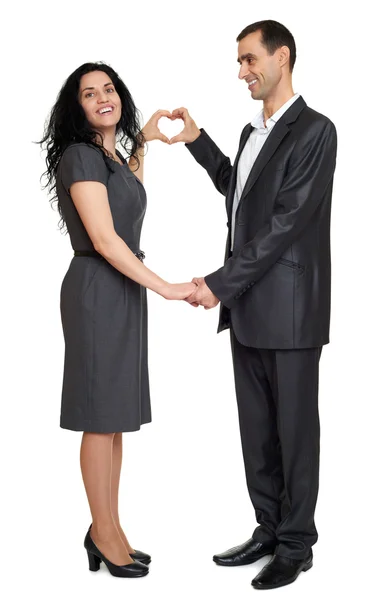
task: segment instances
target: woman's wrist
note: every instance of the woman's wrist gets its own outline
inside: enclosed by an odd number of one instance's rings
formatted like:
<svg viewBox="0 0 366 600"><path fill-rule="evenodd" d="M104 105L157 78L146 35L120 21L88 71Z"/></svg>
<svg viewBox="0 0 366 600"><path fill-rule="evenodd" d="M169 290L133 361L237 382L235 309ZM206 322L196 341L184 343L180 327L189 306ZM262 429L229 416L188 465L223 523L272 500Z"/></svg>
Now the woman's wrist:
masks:
<svg viewBox="0 0 366 600"><path fill-rule="evenodd" d="M156 287L154 285L154 289L153 291L163 297L166 297L167 294L171 285L171 284L167 282L162 280Z"/></svg>
<svg viewBox="0 0 366 600"><path fill-rule="evenodd" d="M141 130L141 133L143 137L143 142L141 146L138 146L142 148L143 148L145 144L146 143L152 140L150 139L148 139L148 135L147 135L144 130L145 129Z"/></svg>

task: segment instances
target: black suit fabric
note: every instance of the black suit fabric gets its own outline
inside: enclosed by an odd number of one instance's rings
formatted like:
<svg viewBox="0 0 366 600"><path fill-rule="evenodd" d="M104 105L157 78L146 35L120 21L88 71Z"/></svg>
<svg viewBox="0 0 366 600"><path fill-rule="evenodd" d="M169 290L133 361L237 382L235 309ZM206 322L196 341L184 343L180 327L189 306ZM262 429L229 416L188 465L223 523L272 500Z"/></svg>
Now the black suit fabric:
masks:
<svg viewBox="0 0 366 600"><path fill-rule="evenodd" d="M260 348L287 349L321 346L329 342L331 265L330 260L330 220L333 179L336 159L337 139L335 127L328 118L309 108L300 96L278 121L272 129L252 168L241 197L236 214L234 246L231 252L231 217L239 157L253 128L249 123L242 132L234 167L203 129L197 140L186 146L195 158L207 171L217 189L225 195L229 227L224 266L205 277L207 285L221 302L219 331L232 326L239 341L244 345Z"/></svg>
<svg viewBox="0 0 366 600"><path fill-rule="evenodd" d="M230 328L237 400L243 453L248 489L258 524L253 534L255 541L275 543L277 554L291 558L304 559L318 538L314 517L319 481L319 431L318 397L319 362L322 346L329 342L331 267L330 246L330 225L333 178L336 161L337 137L334 125L328 118L309 108L300 96L286 111L273 127L250 171L236 211L233 249L231 245L232 210L236 184L239 158L253 129L251 124L246 125L241 135L238 152L233 166L203 129L197 140L186 145L199 164L206 169L217 190L226 196L228 234L224 266L205 277L207 285L221 302L218 332Z"/></svg>
<svg viewBox="0 0 366 600"><path fill-rule="evenodd" d="M318 392L318 370L321 348L290 350L257 349L243 346L231 332L231 338L240 429L247 485L259 526L254 531L253 538L260 543L272 542L277 546L276 553L290 558L301 559L306 557L310 548L318 539L314 518L319 482L319 437Z"/></svg>

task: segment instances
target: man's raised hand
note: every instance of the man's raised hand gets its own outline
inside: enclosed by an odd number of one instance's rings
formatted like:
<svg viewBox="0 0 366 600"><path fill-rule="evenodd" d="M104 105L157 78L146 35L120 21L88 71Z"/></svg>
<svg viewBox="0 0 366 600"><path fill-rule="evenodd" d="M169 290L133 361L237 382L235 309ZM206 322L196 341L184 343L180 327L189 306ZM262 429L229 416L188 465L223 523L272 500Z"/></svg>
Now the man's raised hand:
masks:
<svg viewBox="0 0 366 600"><path fill-rule="evenodd" d="M184 124L184 129L177 135L170 139L169 143L173 144L178 142L191 143L197 139L201 133L200 129L199 129L186 108L182 107L174 110L172 112L171 120L179 119L183 120Z"/></svg>

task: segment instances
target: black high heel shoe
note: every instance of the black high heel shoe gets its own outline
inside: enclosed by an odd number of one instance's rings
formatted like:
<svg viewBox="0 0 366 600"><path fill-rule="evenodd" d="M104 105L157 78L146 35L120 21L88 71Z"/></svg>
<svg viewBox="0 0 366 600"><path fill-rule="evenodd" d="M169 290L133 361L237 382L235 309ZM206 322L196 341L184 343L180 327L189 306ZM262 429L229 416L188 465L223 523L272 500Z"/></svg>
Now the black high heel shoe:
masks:
<svg viewBox="0 0 366 600"><path fill-rule="evenodd" d="M103 561L112 575L118 577L124 577L133 578L146 576L149 572L149 568L144 564L138 561L134 561L133 563L119 566L112 563L102 554L93 541L90 534L90 527L84 541L84 546L87 552L89 563L89 570L94 572L100 570L100 563Z"/></svg>
<svg viewBox="0 0 366 600"><path fill-rule="evenodd" d="M151 556L148 554L138 550L135 550L134 553L130 553L130 557L134 560L144 564L146 565L150 564L151 560ZM90 532L90 530L92 526L92 523L89 527L88 531Z"/></svg>
<svg viewBox="0 0 366 600"><path fill-rule="evenodd" d="M143 552L138 550L135 550L135 552L129 554L132 559L137 561L146 565L150 564L151 560L151 556L146 553Z"/></svg>

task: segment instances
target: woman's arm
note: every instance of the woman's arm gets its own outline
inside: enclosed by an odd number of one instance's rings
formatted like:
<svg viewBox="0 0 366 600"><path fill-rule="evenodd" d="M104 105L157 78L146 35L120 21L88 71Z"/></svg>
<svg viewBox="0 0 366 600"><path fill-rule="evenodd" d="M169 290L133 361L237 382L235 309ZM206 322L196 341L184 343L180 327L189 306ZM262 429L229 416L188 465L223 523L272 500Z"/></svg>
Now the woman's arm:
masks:
<svg viewBox="0 0 366 600"><path fill-rule="evenodd" d="M80 181L72 184L70 188L70 194L80 217L96 251L100 253L113 267L134 281L168 299L182 300L189 296L195 289L196 285L192 283L176 284L170 284L149 269L139 260L115 231L109 204L106 186L102 183L94 181Z"/></svg>

